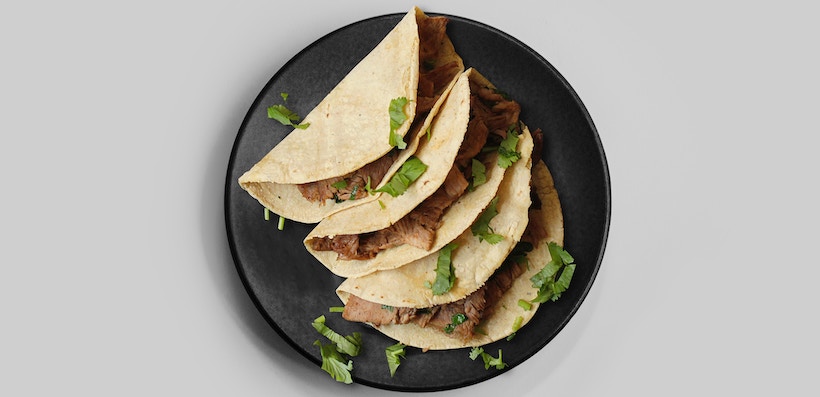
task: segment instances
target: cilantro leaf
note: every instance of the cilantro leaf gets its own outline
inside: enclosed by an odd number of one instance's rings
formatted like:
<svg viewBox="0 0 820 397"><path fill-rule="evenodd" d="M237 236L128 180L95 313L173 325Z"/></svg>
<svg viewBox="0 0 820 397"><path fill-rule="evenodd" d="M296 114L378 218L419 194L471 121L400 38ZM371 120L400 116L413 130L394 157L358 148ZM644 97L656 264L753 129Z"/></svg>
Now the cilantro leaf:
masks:
<svg viewBox="0 0 820 397"><path fill-rule="evenodd" d="M477 358L484 352L483 348L479 347L473 347L470 352L469 354L469 358L472 360L474 360Z"/></svg>
<svg viewBox="0 0 820 397"><path fill-rule="evenodd" d="M317 331L335 344L339 352L352 356L357 356L360 351L362 343L361 336L358 332L354 332L352 335L347 336L343 336L335 332L325 325L325 317L323 315L315 319L312 325Z"/></svg>
<svg viewBox="0 0 820 397"><path fill-rule="evenodd" d="M405 149L407 145L403 140L403 137L395 132L397 131L408 118L404 111L404 107L410 101L405 97L401 97L392 99L389 105L390 127L389 144L400 149Z"/></svg>
<svg viewBox="0 0 820 397"><path fill-rule="evenodd" d="M476 159L472 159L471 168L471 179L468 188L470 191L474 191L476 187L486 183L486 168L482 162Z"/></svg>
<svg viewBox="0 0 820 397"><path fill-rule="evenodd" d="M475 360L479 357L481 357L486 369L488 369L492 366L499 370L504 369L508 365L502 361L502 351L503 350L499 349L497 358L495 358L488 353L484 352L483 348L479 347L475 347L471 349L469 356L471 360Z"/></svg>
<svg viewBox="0 0 820 397"><path fill-rule="evenodd" d="M432 291L434 295L441 295L447 292L453 287L455 279L455 273L451 263L451 257L452 251L456 249L459 245L451 242L444 247L439 251L436 270L436 277L431 286Z"/></svg>
<svg viewBox="0 0 820 397"><path fill-rule="evenodd" d="M496 244L505 238L501 235L493 233L489 224L490 222L498 213L497 209L498 197L495 197L488 206L471 227L472 234L480 239L478 241L486 241L491 244Z"/></svg>
<svg viewBox="0 0 820 397"><path fill-rule="evenodd" d="M342 179L330 185L333 187L337 189L342 189L347 187L348 185L347 181L344 179Z"/></svg>
<svg viewBox="0 0 820 397"><path fill-rule="evenodd" d="M405 349L406 345L401 343L397 343L393 345L386 348L385 351L387 361L391 376L392 378L400 364L400 359L405 357L406 354Z"/></svg>
<svg viewBox="0 0 820 397"><path fill-rule="evenodd" d="M549 300L554 301L560 298L561 294L568 289L576 267L573 257L555 242L549 242L548 247L550 253L551 259L539 272L530 278L533 287L539 290L537 296L531 301L535 303L542 303Z"/></svg>
<svg viewBox="0 0 820 397"><path fill-rule="evenodd" d="M411 156L391 178L385 185L380 188L375 190L377 192L384 192L396 197L404 193L410 185L414 182L426 171L427 167L421 160L414 156Z"/></svg>
<svg viewBox="0 0 820 397"><path fill-rule="evenodd" d="M278 121L284 125L290 125L293 121L297 121L301 118L298 115L283 105L279 104L268 107L267 112L269 118L274 119Z"/></svg>
<svg viewBox="0 0 820 397"><path fill-rule="evenodd" d="M283 104L276 105L273 105L267 108L267 112L268 118L273 119L279 122L283 125L288 125L300 129L306 129L309 125L309 123L297 124L293 124L299 122L300 118L298 115L289 109ZM285 103L289 95L286 93L280 93L280 95Z"/></svg>
<svg viewBox="0 0 820 397"><path fill-rule="evenodd" d="M467 316L462 313L456 313L451 318L451 322L444 327L444 332L448 334L452 333L458 325L462 324L467 320Z"/></svg>
<svg viewBox="0 0 820 397"><path fill-rule="evenodd" d="M497 162L500 167L506 169L521 158L521 154L516 149L519 139L519 135L515 130L514 126L510 126L507 131L507 135L498 148L499 157Z"/></svg>
<svg viewBox="0 0 820 397"><path fill-rule="evenodd" d="M322 359L321 369L326 372L337 381L347 384L352 384L352 379L351 372L353 369L353 364L352 360L347 360L338 352L336 345L332 343L325 345L318 340L315 340L314 345L319 346Z"/></svg>

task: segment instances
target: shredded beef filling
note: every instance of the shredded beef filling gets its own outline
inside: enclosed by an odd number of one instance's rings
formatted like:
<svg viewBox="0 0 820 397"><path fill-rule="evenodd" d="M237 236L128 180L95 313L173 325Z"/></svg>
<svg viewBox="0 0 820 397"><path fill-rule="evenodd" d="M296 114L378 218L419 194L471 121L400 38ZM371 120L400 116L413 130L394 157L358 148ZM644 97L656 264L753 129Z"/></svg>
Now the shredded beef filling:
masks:
<svg viewBox="0 0 820 397"><path fill-rule="evenodd" d="M346 260L360 260L374 258L380 251L403 244L409 244L419 248L427 250L431 249L435 239L435 231L439 228L442 216L446 209L460 197L468 186L468 182L460 171L453 167L447 177L443 185L430 197L424 201L412 211L390 227L375 232L356 235L338 235L332 238L328 237L315 238L311 240L312 248L318 251L325 251L332 250L338 253L338 258Z"/></svg>
<svg viewBox="0 0 820 397"><path fill-rule="evenodd" d="M332 237L318 237L311 240L310 244L313 249L319 251L336 251L340 260L363 260L373 258L381 251L403 244L408 244L426 250L431 249L435 241L436 232L447 209L466 192L471 176L471 167L472 159L477 159L488 166L485 148L496 146L506 137L508 128L512 127L518 130L519 104L506 98L497 91L471 83L470 119L464 139L456 156L455 163L442 186L433 194L407 215L390 227L374 232L357 235L339 235Z"/></svg>
<svg viewBox="0 0 820 397"><path fill-rule="evenodd" d="M369 181L371 187L377 186L381 181L393 163L397 155L394 150L382 157L349 174L309 183L296 185L304 198L311 201L324 203L327 199L333 199L338 202L348 200L353 200L364 197L367 194L366 187Z"/></svg>
<svg viewBox="0 0 820 397"><path fill-rule="evenodd" d="M433 327L463 341L468 341L473 337L475 328L484 319L491 315L494 306L511 287L515 279L525 271L525 266L512 262L507 262L480 288L463 299L450 303L422 309L386 306L362 299L354 295L350 296L342 314L343 318L349 321L369 323L375 325L414 323L421 327ZM465 314L466 320L460 324L452 326L454 315Z"/></svg>
<svg viewBox="0 0 820 397"><path fill-rule="evenodd" d="M459 68L459 63L455 61L440 63L438 59L440 49L446 38L446 27L449 19L445 17L430 17L419 21L418 27L420 40L419 47L420 72L417 96L417 113L421 114L429 112L446 86L457 75Z"/></svg>

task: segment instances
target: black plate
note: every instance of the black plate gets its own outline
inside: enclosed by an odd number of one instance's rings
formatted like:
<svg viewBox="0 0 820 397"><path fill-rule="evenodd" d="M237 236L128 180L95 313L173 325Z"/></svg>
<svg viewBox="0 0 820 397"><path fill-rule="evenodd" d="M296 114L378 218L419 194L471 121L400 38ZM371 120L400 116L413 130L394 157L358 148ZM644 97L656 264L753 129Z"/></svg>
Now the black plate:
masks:
<svg viewBox="0 0 820 397"><path fill-rule="evenodd" d="M288 133L289 129L266 117L266 107L281 102L280 92L289 92L288 107L301 115L307 114L401 19L403 13L375 17L357 22L329 33L300 52L272 77L251 106L239 130L228 165L225 196L227 235L237 270L250 296L265 319L296 350L318 366L321 362L318 348L312 344L321 337L310 325L318 315L326 315L328 326L344 335L361 331L364 344L363 353L354 359L354 382L384 389L410 391L431 391L457 388L486 380L504 372L492 368L485 370L482 362L468 359L468 349L423 352L410 347L395 376L390 377L383 349L395 342L367 326L343 320L338 313L328 313L328 307L341 305L334 291L343 279L332 274L306 251L301 242L314 225L287 222L283 231L277 230L276 219L263 220L263 207L238 186L237 179ZM485 348L494 354L501 347L508 369L520 364L545 346L568 323L589 291L602 261L610 220L610 187L605 155L594 125L583 104L568 83L544 58L516 39L487 25L461 17L446 15L451 18L448 33L467 67L475 68L522 105L521 119L532 128L541 128L545 133L543 156L554 176L565 216L565 246L574 256L578 264L571 288L556 302L543 305L531 322L511 341L501 340ZM329 376L317 367L316 376Z"/></svg>

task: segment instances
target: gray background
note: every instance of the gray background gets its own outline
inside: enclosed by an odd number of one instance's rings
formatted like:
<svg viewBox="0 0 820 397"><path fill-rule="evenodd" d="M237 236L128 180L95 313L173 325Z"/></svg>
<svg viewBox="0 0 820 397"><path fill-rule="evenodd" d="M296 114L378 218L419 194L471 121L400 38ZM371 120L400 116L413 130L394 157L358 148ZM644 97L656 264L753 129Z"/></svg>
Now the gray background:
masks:
<svg viewBox="0 0 820 397"><path fill-rule="evenodd" d="M489 24L523 41L550 61L572 85L588 107L606 149L612 180L612 226L603 265L590 294L568 326L546 347L521 366L486 382L447 394L473 397L477 391L519 396L552 395L817 395L818 324L816 317L818 267L817 116L820 90L817 11L812 2L681 1L541 1L537 2L327 1L176 1L112 2L81 0L72 2L43 1L4 6L0 18L0 110L0 176L3 181L0 264L0 395L225 395L262 396L310 395L363 396L394 394L362 386L339 384L293 350L267 326L242 289L229 254L223 222L223 184L230 149L243 116L262 86L294 54L329 31L371 16L406 11L415 3L426 11L454 14Z"/></svg>

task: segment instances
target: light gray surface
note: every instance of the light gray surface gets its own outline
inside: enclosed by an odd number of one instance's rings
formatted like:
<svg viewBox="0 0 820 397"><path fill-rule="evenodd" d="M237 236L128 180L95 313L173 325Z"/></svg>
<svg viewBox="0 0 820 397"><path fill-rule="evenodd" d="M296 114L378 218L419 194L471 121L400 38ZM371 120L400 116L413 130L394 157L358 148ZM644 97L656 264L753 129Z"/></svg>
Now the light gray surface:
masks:
<svg viewBox="0 0 820 397"><path fill-rule="evenodd" d="M222 202L225 171L233 139L248 107L267 80L295 53L329 31L366 17L408 10L413 2L248 1L80 2L31 2L4 6L0 21L0 49L4 56L0 76L0 176L4 182L0 290L2 395L117 395L280 396L299 395L370 396L391 394L363 386L338 384L290 348L263 321L240 286L225 239ZM604 143L612 177L612 225L604 262L591 293L569 325L544 349L516 369L476 386L457 390L447 395L587 396L592 395L818 395L816 375L820 328L816 319L818 265L817 112L820 102L817 8L806 2L687 1L445 2L419 1L424 10L458 15L490 24L522 40L549 60L572 84L588 108Z"/></svg>

